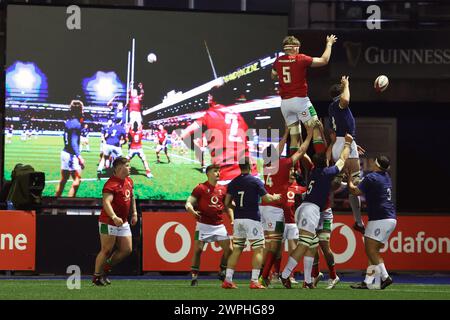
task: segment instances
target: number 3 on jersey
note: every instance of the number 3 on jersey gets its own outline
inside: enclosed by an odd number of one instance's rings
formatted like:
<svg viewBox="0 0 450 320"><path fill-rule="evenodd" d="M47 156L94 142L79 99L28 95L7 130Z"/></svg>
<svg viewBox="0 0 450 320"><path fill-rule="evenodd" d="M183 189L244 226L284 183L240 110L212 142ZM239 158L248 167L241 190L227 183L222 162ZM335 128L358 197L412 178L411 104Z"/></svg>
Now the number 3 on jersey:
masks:
<svg viewBox="0 0 450 320"><path fill-rule="evenodd" d="M291 78L290 67L288 66L283 66L282 68L283 78L283 82L286 83L291 83Z"/></svg>

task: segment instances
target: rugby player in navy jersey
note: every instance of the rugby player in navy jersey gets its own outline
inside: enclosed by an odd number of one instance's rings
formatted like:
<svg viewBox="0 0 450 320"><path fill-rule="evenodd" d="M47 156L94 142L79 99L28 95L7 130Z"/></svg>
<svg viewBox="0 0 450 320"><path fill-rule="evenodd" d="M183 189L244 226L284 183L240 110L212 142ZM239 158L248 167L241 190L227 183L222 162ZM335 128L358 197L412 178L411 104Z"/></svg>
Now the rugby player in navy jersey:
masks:
<svg viewBox="0 0 450 320"><path fill-rule="evenodd" d="M355 119L349 107L350 97L350 93L348 76L342 76L340 84L333 85L330 89L330 94L333 100L329 107L329 116L333 129L336 134L336 139L333 145L332 152L333 161L336 162L341 154L345 141L344 136L349 133L355 140ZM346 162L345 172L348 167L352 178L357 180L356 185L360 179L360 173L359 152L364 153L364 150L356 144L354 139L350 148L350 154L349 158ZM364 234L364 226L361 217L361 202L358 196L349 193L349 200L355 220L354 229ZM343 172L338 174L333 182L333 189L339 188L343 178Z"/></svg>
<svg viewBox="0 0 450 320"><path fill-rule="evenodd" d="M85 160L81 156L79 148L81 131L82 127L80 120L83 114L83 103L78 100L72 100L70 104L70 110L67 121L65 122L64 137L64 148L61 152L61 178L56 190L55 196L59 197L62 195L65 185L71 175L73 182L68 194L68 197L75 197L81 181L81 172L84 167Z"/></svg>
<svg viewBox="0 0 450 320"><path fill-rule="evenodd" d="M122 144L124 144L126 139L126 132L124 128L121 124L121 119L116 117L116 123L106 129L105 136L105 141L103 153L103 159L101 160L97 170L98 178L101 173L107 160L111 163L118 157L122 155Z"/></svg>
<svg viewBox="0 0 450 320"><path fill-rule="evenodd" d="M251 169L252 165L250 159L247 157L239 162L241 174L232 180L228 185L227 194L225 198L225 207L234 209L233 244L233 251L228 260L226 272L226 277L221 288L230 289L234 289L238 287L232 281L235 268L247 240L248 240L253 251L252 266L252 272L250 285L250 289L263 289L267 288L258 282L259 273L262 265L264 242L264 236L259 207L259 203L261 198L268 202L277 201L281 198L281 194L268 194L262 181L258 178L251 175Z"/></svg>
<svg viewBox="0 0 450 320"><path fill-rule="evenodd" d="M90 130L88 126L88 124L84 124L84 126L81 131L81 141L80 152L83 151L83 146L87 152L90 152L89 139Z"/></svg>
<svg viewBox="0 0 450 320"><path fill-rule="evenodd" d="M348 187L350 192L355 195L365 195L369 220L364 235L365 250L371 265L368 269L374 270L376 274L381 274L381 283L380 288L384 289L393 282L387 271L383 259L380 254L380 250L384 247L396 226L396 212L395 207L392 201L392 186L391 179L387 171L390 166L390 160L385 156L378 156L374 161L370 162L370 169L372 172L365 176L363 180L357 185L350 179ZM365 280L361 283L350 286L355 289L367 289L371 281L371 276L369 271Z"/></svg>
<svg viewBox="0 0 450 320"><path fill-rule="evenodd" d="M287 288L291 288L291 283L289 277L291 273L305 254L308 248L314 248L318 246L319 240L316 234L316 230L319 225L320 213L325 208L328 196L331 189L331 182L338 173L341 172L350 153L350 147L353 140L352 136L348 134L345 137L345 143L339 159L335 165L329 167L327 158L325 153L315 153L312 159L314 166L310 176L310 180L304 201L296 211L296 219L299 230L299 239L298 246L290 256L287 264L284 269L280 278L283 284ZM311 279L305 279L306 288L315 288Z"/></svg>

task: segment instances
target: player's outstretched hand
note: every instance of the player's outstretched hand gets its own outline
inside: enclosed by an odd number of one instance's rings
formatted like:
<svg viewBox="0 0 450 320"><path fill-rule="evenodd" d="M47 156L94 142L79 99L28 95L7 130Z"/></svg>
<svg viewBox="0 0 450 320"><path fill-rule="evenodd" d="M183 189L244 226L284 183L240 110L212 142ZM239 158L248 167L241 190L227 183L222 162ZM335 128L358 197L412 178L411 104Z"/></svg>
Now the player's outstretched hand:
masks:
<svg viewBox="0 0 450 320"><path fill-rule="evenodd" d="M366 151L364 148L359 145L357 145L357 150L359 155L361 156L365 155Z"/></svg>
<svg viewBox="0 0 450 320"><path fill-rule="evenodd" d="M123 221L122 218L115 216L113 219L114 224L118 227L122 226L123 225Z"/></svg>
<svg viewBox="0 0 450 320"><path fill-rule="evenodd" d="M350 145L353 141L353 137L349 134L346 134L345 137L345 141L346 143L350 143Z"/></svg>
<svg viewBox="0 0 450 320"><path fill-rule="evenodd" d="M279 201L281 198L281 194L273 194L273 201Z"/></svg>
<svg viewBox="0 0 450 320"><path fill-rule="evenodd" d="M327 43L329 43L333 45L337 40L337 37L335 35L331 34L332 35L328 35L327 38Z"/></svg>
<svg viewBox="0 0 450 320"><path fill-rule="evenodd" d="M85 167L85 160L80 156L82 155L78 156L78 158L81 169L84 169Z"/></svg>
<svg viewBox="0 0 450 320"><path fill-rule="evenodd" d="M141 82L138 84L138 88L142 89L143 88L143 84Z"/></svg>
<svg viewBox="0 0 450 320"><path fill-rule="evenodd" d="M342 76L341 79L341 85L345 87L349 85L349 76Z"/></svg>

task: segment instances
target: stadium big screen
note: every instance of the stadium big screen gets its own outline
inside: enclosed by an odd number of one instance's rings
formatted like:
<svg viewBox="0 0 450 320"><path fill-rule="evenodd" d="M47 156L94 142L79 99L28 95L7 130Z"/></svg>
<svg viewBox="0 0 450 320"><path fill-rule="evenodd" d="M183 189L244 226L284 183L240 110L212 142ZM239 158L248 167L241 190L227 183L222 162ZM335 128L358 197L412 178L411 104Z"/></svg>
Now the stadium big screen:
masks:
<svg viewBox="0 0 450 320"><path fill-rule="evenodd" d="M78 165L73 155L79 152L85 162L77 197L101 197L101 190L108 176L109 157L100 158L100 153L114 157L120 154L134 156L131 161L131 174L138 199L185 200L197 183L206 180L201 167L212 162L206 140L195 126L209 108L208 94L214 92L214 98L231 115L225 120L237 124L243 119L248 129L248 150L255 159L266 143L279 141L273 138L266 139L261 136L259 129L275 129L284 127L279 105L281 100L277 95L277 83L270 76L271 67L281 47L281 41L287 31L287 16L220 13L155 11L124 9L82 8L77 17L77 10L66 13L67 7L30 6L10 5L7 12L6 102L4 178L10 179L12 170L17 162L32 165L36 170L45 172L46 180L45 196L55 196L60 179L62 167L71 169ZM82 130L78 150L64 133L68 120L74 117L70 110L71 100L80 100L84 106L80 122ZM193 128L189 143L182 142L182 136L187 130ZM68 196L71 178L61 195ZM167 158L162 143L167 146Z"/></svg>

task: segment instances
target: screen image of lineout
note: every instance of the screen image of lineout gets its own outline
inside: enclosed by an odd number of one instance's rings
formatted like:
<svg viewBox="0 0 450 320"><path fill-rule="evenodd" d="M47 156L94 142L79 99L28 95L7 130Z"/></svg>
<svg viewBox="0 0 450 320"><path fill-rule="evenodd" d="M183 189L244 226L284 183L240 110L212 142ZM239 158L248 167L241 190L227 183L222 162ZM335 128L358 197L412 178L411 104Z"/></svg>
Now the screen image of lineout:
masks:
<svg viewBox="0 0 450 320"><path fill-rule="evenodd" d="M261 152L267 143L278 143L279 138L265 138L260 133L261 129L280 129L284 127L277 90L278 83L270 77L272 65L281 48L281 42L287 31L287 16L272 15L93 8L81 7L78 16L64 7L11 5L7 9L7 49L6 70L4 179L11 180L11 172L17 163L28 164L45 173L46 181L43 196L71 196L72 175L62 189L60 181L63 174L78 172L82 179L74 196L82 198L101 198L104 184L111 174L111 161L120 154L131 157L131 176L137 198L153 200L185 200L197 184L206 180L204 169L217 156L210 149L210 138L204 131L214 127L214 121L205 126L205 118L210 108L217 108L226 116L215 124L229 126L224 139L235 140L237 130L246 130L247 140L244 150L260 164Z"/></svg>

